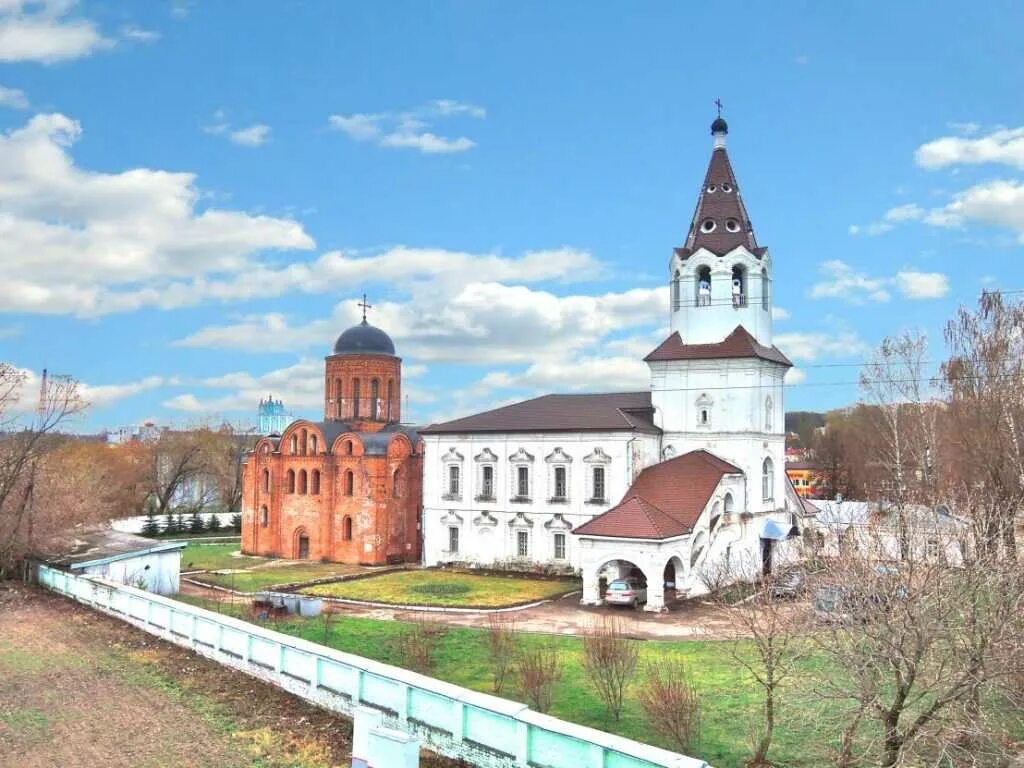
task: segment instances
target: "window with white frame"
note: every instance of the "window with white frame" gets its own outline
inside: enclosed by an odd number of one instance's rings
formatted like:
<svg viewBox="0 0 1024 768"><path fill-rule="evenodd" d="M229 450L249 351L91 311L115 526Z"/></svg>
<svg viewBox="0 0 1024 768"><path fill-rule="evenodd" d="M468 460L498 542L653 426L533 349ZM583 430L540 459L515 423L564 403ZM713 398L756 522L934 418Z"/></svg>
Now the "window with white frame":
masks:
<svg viewBox="0 0 1024 768"><path fill-rule="evenodd" d="M529 467L524 465L516 466L516 480L515 491L516 497L524 499L529 498L530 494L529 475Z"/></svg>
<svg viewBox="0 0 1024 768"><path fill-rule="evenodd" d="M557 501L564 501L567 497L567 468L564 466L557 466L553 468L553 489L552 500Z"/></svg>
<svg viewBox="0 0 1024 768"><path fill-rule="evenodd" d="M556 533L553 537L553 555L555 560L562 560L566 559L566 535L563 533Z"/></svg>
<svg viewBox="0 0 1024 768"><path fill-rule="evenodd" d="M762 491L763 501L772 501L774 497L774 473L773 462L769 456L764 459L762 470Z"/></svg>
<svg viewBox="0 0 1024 768"><path fill-rule="evenodd" d="M448 552L454 554L459 552L459 544L460 528L451 525L448 529Z"/></svg>
<svg viewBox="0 0 1024 768"><path fill-rule="evenodd" d="M441 457L443 465L442 489L442 498L449 500L457 500L461 498L462 490L462 477L461 473L463 457L453 446Z"/></svg>
<svg viewBox="0 0 1024 768"><path fill-rule="evenodd" d="M592 499L595 501L603 501L606 499L605 476L605 467L601 466L595 466L592 471Z"/></svg>
<svg viewBox="0 0 1024 768"><path fill-rule="evenodd" d="M706 393L702 393L696 401L696 425L700 428L710 428L712 421L712 413L713 399Z"/></svg>
<svg viewBox="0 0 1024 768"><path fill-rule="evenodd" d="M516 531L516 547L517 557L521 558L525 558L529 556L529 532L524 530Z"/></svg>
<svg viewBox="0 0 1024 768"><path fill-rule="evenodd" d="M460 467L455 464L448 465L447 484L447 495L451 497L458 497L460 494Z"/></svg>
<svg viewBox="0 0 1024 768"><path fill-rule="evenodd" d="M489 464L481 465L480 494L481 499L494 499L494 465Z"/></svg>

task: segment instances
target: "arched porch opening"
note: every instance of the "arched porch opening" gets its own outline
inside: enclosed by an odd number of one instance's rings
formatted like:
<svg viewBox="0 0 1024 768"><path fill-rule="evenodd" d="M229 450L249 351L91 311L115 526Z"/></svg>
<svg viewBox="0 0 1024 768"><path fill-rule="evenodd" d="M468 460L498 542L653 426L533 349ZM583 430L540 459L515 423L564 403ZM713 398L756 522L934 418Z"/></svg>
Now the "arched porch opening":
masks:
<svg viewBox="0 0 1024 768"><path fill-rule="evenodd" d="M624 555L605 559L595 565L583 567L583 596L581 603L589 605L602 605L612 608L642 608L648 611L661 611L664 607L664 583L662 566L653 567L637 558L631 559Z"/></svg>
<svg viewBox="0 0 1024 768"><path fill-rule="evenodd" d="M662 575L666 601L675 597L681 589L682 583L686 576L687 570L682 560L677 556L672 556L665 564Z"/></svg>

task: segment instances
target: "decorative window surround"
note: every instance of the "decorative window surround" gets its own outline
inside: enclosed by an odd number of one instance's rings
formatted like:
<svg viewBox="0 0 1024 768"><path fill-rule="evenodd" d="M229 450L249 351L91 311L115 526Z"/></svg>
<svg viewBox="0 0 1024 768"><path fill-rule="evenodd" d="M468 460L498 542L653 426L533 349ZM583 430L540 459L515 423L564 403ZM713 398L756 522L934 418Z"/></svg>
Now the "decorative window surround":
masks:
<svg viewBox="0 0 1024 768"><path fill-rule="evenodd" d="M498 457L487 447L473 458L477 465L476 476L477 487L479 491L475 498L476 502L496 502L495 485L497 474L497 465ZM487 476L488 471L490 475L489 482Z"/></svg>
<svg viewBox="0 0 1024 768"><path fill-rule="evenodd" d="M696 427L699 429L705 429L710 430L712 425L712 413L714 401L707 393L702 393L700 397L696 400Z"/></svg>
<svg viewBox="0 0 1024 768"><path fill-rule="evenodd" d="M445 525L452 526L461 526L464 519L453 510L448 510L446 514L441 517L440 522Z"/></svg>
<svg viewBox="0 0 1024 768"><path fill-rule="evenodd" d="M460 501L462 497L462 489L464 481L462 467L464 456L452 447L442 457L442 465L443 469L442 486L446 491L442 494L442 500L453 501ZM452 471L454 467L457 471L457 480L453 488L452 482Z"/></svg>
<svg viewBox="0 0 1024 768"><path fill-rule="evenodd" d="M527 452L521 447L508 458L512 468L510 475L511 493L510 503L531 503L534 489L534 480L532 466L535 457ZM522 483L520 478L524 469L526 473L526 482Z"/></svg>
<svg viewBox="0 0 1024 768"><path fill-rule="evenodd" d="M612 459L598 446L589 454L583 458L583 461L589 464L611 464Z"/></svg>
<svg viewBox="0 0 1024 768"><path fill-rule="evenodd" d="M561 513L555 513L549 520L544 523L545 528L552 531L570 531L573 527L564 517Z"/></svg>
<svg viewBox="0 0 1024 768"><path fill-rule="evenodd" d="M534 526L534 522L523 512L519 512L510 520L508 524L510 528L531 528Z"/></svg>
<svg viewBox="0 0 1024 768"><path fill-rule="evenodd" d="M497 518L487 511L483 511L480 515L473 519L473 524L477 527L496 527L498 523Z"/></svg>
<svg viewBox="0 0 1024 768"><path fill-rule="evenodd" d="M563 451L561 447L557 447L544 459L548 466L548 486L551 490L548 504L567 504L569 500L570 476L570 465L573 459ZM559 469L562 474L561 490L558 481Z"/></svg>

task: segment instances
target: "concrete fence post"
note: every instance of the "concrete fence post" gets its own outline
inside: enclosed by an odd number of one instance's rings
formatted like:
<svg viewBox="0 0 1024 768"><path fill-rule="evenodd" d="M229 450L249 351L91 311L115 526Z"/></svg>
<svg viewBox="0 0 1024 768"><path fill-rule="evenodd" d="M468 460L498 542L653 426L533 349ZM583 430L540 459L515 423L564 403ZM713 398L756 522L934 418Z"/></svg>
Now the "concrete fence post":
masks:
<svg viewBox="0 0 1024 768"><path fill-rule="evenodd" d="M379 727L370 730L368 737L368 768L418 768L419 764L420 740L414 736L401 731Z"/></svg>
<svg viewBox="0 0 1024 768"><path fill-rule="evenodd" d="M516 753L516 765L522 768L528 768L529 762L529 726L526 722L518 721L517 726Z"/></svg>
<svg viewBox="0 0 1024 768"><path fill-rule="evenodd" d="M352 768L367 768L370 764L368 760L370 755L369 736L371 730L383 726L383 713L376 709L363 706L355 706L353 712Z"/></svg>

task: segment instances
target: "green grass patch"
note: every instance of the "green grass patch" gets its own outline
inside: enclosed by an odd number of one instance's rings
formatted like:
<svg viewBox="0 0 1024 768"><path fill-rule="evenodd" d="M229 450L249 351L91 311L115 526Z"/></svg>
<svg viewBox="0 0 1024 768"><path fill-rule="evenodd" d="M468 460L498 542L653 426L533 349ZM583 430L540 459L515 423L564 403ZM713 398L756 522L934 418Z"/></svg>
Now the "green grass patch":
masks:
<svg viewBox="0 0 1024 768"><path fill-rule="evenodd" d="M578 589L580 583L573 580L530 579L517 576L487 575L433 570L414 570L389 573L367 578L308 587L300 591L313 595L380 602L397 605L418 605L452 607L484 607L491 608L522 604L559 596Z"/></svg>
<svg viewBox="0 0 1024 768"><path fill-rule="evenodd" d="M240 544L236 543L208 544L189 543L182 552L181 566L183 571L194 570L242 569L269 562L266 559L246 556L234 556L239 552Z"/></svg>
<svg viewBox="0 0 1024 768"><path fill-rule="evenodd" d="M270 566L247 570L243 572L227 574L208 573L195 575L192 579L244 592L253 592L277 585L294 584L339 576L356 571L354 567L341 564L328 563L320 564L315 563L290 566Z"/></svg>
<svg viewBox="0 0 1024 768"><path fill-rule="evenodd" d="M50 724L50 717L43 711L30 707L22 707L11 709L0 709L0 733L4 727L23 740L33 742L40 741L46 737Z"/></svg>

